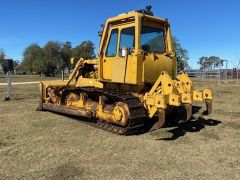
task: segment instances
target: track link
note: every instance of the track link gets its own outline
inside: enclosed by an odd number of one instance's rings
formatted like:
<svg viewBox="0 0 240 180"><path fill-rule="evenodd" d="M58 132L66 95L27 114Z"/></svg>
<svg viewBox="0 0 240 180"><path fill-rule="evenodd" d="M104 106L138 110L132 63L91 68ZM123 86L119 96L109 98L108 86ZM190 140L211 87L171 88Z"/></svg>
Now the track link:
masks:
<svg viewBox="0 0 240 180"><path fill-rule="evenodd" d="M129 109L130 115L130 117L128 121L128 125L124 127L111 123L97 119L93 120L91 124L95 127L108 131L115 134L122 135L126 135L138 133L140 131L141 131L144 125L146 116L145 111L145 109L143 105L138 98L134 96L130 93L125 92L121 92L113 90L106 90L97 88L87 87L84 87L80 88L69 88L64 91L62 95L62 102L64 102L64 99L68 93L86 93L90 99L97 101L98 101L99 96L103 96L107 97L108 100L107 100L106 104L115 104L118 102L122 102L127 104ZM62 113L64 114L69 109L65 109Z"/></svg>

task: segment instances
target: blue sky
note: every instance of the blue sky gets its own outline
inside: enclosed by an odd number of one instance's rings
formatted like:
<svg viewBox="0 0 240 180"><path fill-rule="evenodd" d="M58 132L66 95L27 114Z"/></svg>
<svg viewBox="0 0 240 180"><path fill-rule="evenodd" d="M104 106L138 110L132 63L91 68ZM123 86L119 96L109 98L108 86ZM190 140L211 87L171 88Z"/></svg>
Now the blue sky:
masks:
<svg viewBox="0 0 240 180"><path fill-rule="evenodd" d="M180 41L183 47L189 51L190 59L190 66L194 68L198 67L197 63L198 57L215 55L219 56L223 59L228 59L230 67L236 66L238 62L236 57L240 57L240 0L173 0L169 1L153 0L90 0L41 0L36 1L32 0L0 0L0 48L4 49L7 55L15 59L21 59L24 48L32 43L37 43L42 46L49 40L70 41L74 47L84 40L90 40L94 42L97 50L99 42L99 38L96 33L101 29L100 26L107 18L117 15L121 13L143 8L149 4L153 6L153 11L156 16L169 19L172 27L172 32Z"/></svg>

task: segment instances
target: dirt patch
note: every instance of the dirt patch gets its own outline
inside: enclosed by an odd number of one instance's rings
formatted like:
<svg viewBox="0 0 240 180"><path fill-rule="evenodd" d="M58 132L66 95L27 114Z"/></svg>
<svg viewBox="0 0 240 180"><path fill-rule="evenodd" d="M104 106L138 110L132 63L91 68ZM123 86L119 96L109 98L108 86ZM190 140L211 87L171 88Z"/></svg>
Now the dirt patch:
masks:
<svg viewBox="0 0 240 180"><path fill-rule="evenodd" d="M3 148L16 144L14 142L3 140L0 139L0 149Z"/></svg>
<svg viewBox="0 0 240 180"><path fill-rule="evenodd" d="M172 133L166 131L166 127L163 131L163 129L156 130L152 132L149 133L151 136L157 139L161 139L170 138L172 137Z"/></svg>
<svg viewBox="0 0 240 180"><path fill-rule="evenodd" d="M232 92L228 90L223 90L218 93L221 94L219 93L223 94L227 94Z"/></svg>
<svg viewBox="0 0 240 180"><path fill-rule="evenodd" d="M43 129L48 128L52 128L56 125L55 124L53 121L49 120L41 120L43 121L38 122L40 121L34 121L32 122L32 126L39 129L39 128L41 129L45 128Z"/></svg>
<svg viewBox="0 0 240 180"><path fill-rule="evenodd" d="M80 169L72 165L68 164L62 164L64 165L57 166L56 169L53 170L52 174L53 174L50 178L50 179L57 180L66 180L73 179L75 177L81 177L83 174L84 170L82 168Z"/></svg>
<svg viewBox="0 0 240 180"><path fill-rule="evenodd" d="M7 143L1 140L0 141L0 148L8 145L7 144Z"/></svg>
<svg viewBox="0 0 240 180"><path fill-rule="evenodd" d="M236 130L240 130L240 121L239 123L235 122L230 122L226 123L226 125L227 126L231 128Z"/></svg>
<svg viewBox="0 0 240 180"><path fill-rule="evenodd" d="M211 131L205 131L201 133L204 138L206 141L211 140L220 140L220 139L219 135Z"/></svg>
<svg viewBox="0 0 240 180"><path fill-rule="evenodd" d="M218 109L213 111L218 114L227 116L232 117L239 117L240 120L240 110L239 112L237 111L230 111L230 112L226 109L221 109L223 110Z"/></svg>

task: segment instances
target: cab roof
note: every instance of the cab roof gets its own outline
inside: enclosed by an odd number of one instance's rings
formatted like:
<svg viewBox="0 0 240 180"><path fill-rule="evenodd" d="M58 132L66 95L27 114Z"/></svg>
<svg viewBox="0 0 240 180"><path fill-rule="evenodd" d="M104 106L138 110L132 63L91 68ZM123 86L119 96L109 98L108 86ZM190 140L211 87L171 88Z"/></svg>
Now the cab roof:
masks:
<svg viewBox="0 0 240 180"><path fill-rule="evenodd" d="M150 15L142 13L140 13L136 11L131 11L126 13L120 14L117 16L107 19L106 23L113 23L127 19L136 18L134 19L140 18L144 18L144 17L149 20L155 21L161 23L168 23L168 19L164 19L160 18Z"/></svg>

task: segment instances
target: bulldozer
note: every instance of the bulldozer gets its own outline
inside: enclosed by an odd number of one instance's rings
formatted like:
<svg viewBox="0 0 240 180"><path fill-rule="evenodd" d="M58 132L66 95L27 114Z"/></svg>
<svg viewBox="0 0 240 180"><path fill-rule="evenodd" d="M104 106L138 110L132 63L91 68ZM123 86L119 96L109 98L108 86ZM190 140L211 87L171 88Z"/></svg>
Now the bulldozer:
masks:
<svg viewBox="0 0 240 180"><path fill-rule="evenodd" d="M176 114L180 108L185 110L183 121L189 121L192 117L192 105L195 100L206 104L206 115L210 114L212 110L212 104L213 94L211 89L194 90L192 81L186 72L179 72L177 75L177 58L172 43L172 38L170 26L168 19L162 19L154 16L150 6L145 9L133 11L116 16L108 19L103 26L103 30L99 32L100 42L97 59L71 59L71 63L75 65L67 81L44 81L40 82L40 101L38 109L44 111L48 111L70 116L87 118L92 125L119 135L127 135L141 132L147 125L149 131L157 130L165 125L166 120L171 121L171 119L166 119L167 115Z"/></svg>

